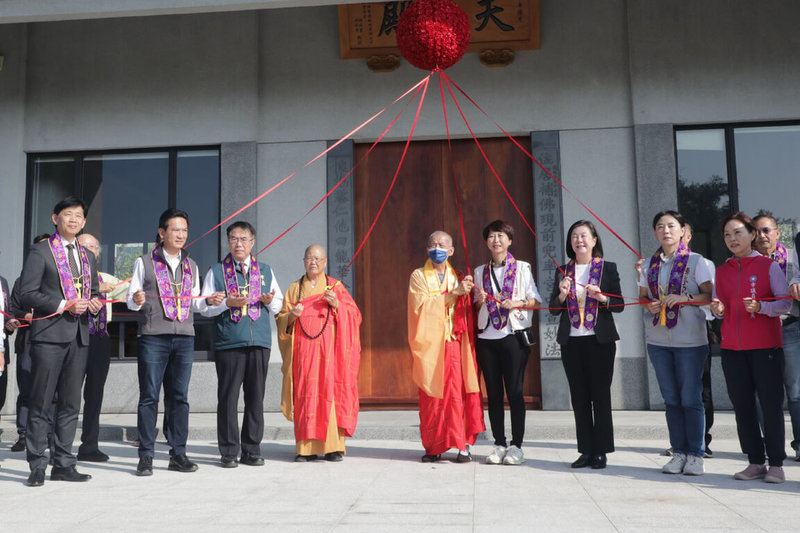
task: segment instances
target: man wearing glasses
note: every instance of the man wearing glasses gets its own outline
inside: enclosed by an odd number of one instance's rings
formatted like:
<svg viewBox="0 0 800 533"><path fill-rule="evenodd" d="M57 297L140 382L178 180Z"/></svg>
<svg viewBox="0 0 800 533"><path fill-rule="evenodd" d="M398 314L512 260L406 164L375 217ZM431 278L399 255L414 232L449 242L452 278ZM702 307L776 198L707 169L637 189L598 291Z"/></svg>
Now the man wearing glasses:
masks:
<svg viewBox="0 0 800 533"><path fill-rule="evenodd" d="M105 385L110 366L110 352L111 344L106 325L111 319L111 303L106 303L96 315L89 315L89 324L90 338L83 394L84 400L81 441L77 456L77 461L88 462L107 462L110 457L99 449L99 418L101 411ZM110 300L124 300L127 292L128 284L109 274L98 270L97 274L101 299ZM94 236L88 233L84 233L76 238L79 244L92 253L98 265L100 260L100 244Z"/></svg>
<svg viewBox="0 0 800 533"><path fill-rule="evenodd" d="M790 414L793 436L791 443L792 448L795 452L795 461L800 461L800 318L800 306L795 299L789 312L781 316L782 324L783 346L785 366L783 376L784 385L788 399L788 407ZM759 253L776 261L780 266L787 278L787 282L791 283L793 275L797 269L797 250L788 251L779 241L780 233L776 219L767 215L761 215L754 218L754 223L758 232L754 247Z"/></svg>
<svg viewBox="0 0 800 533"><path fill-rule="evenodd" d="M217 431L221 465L226 468L235 468L239 463L251 466L260 466L264 464L260 448L264 430L263 405L272 338L271 317L281 310L283 296L270 266L257 261L251 253L255 240L256 231L250 223L237 220L226 229L230 252L223 260L210 268L204 282L203 293L209 306L203 316L216 317L215 362L218 379ZM240 440L237 409L240 388L244 393L244 414Z"/></svg>

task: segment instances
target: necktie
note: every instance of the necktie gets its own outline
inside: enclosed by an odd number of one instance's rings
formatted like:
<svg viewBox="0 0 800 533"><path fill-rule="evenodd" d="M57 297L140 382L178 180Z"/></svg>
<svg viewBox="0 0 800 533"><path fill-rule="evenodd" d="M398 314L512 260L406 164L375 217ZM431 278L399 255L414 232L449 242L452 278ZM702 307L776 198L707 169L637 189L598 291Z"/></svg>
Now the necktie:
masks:
<svg viewBox="0 0 800 533"><path fill-rule="evenodd" d="M76 290L80 293L81 287L80 278L81 280L81 272L79 268L75 259L74 253L75 245L73 244L69 244L66 246L68 254L68 260L73 279L75 282L75 286Z"/></svg>

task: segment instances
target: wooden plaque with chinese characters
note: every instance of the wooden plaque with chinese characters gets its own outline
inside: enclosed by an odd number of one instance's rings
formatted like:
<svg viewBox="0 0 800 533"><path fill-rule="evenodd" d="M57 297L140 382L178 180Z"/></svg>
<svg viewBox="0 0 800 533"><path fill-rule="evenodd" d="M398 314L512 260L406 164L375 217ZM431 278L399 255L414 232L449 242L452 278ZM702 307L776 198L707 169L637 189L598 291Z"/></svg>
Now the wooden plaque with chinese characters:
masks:
<svg viewBox="0 0 800 533"><path fill-rule="evenodd" d="M540 29L539 0L454 0L468 15L471 29L470 42L466 52L479 52L489 49L535 50L540 48ZM397 21L404 10L411 2L407 1L392 1L388 2L342 5L338 7L339 22L340 52L342 59L362 58L383 54L399 54L396 42L396 29Z"/></svg>

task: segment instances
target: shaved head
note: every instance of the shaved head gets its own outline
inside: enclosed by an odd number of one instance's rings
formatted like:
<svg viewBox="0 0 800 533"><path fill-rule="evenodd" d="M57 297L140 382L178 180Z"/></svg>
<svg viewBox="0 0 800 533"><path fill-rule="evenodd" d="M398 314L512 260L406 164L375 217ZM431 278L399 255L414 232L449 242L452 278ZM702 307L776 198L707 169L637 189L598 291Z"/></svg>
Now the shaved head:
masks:
<svg viewBox="0 0 800 533"><path fill-rule="evenodd" d="M92 235L87 233L83 233L76 238L77 242L82 246L91 251L97 259L99 257L100 251L99 241Z"/></svg>
<svg viewBox="0 0 800 533"><path fill-rule="evenodd" d="M312 244L306 248L304 253L304 257L309 258L307 257L315 256L321 258L326 258L326 252L324 247L318 244Z"/></svg>
<svg viewBox="0 0 800 533"><path fill-rule="evenodd" d="M428 238L427 243L428 248L433 248L438 246L447 249L453 247L453 241L451 235L446 232L441 230L437 230L432 233Z"/></svg>

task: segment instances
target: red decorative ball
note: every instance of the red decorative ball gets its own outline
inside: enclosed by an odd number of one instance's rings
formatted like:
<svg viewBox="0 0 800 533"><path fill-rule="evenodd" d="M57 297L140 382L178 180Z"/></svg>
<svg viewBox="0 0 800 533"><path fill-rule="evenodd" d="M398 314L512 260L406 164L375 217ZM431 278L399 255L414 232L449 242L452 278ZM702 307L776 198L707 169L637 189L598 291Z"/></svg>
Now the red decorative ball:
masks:
<svg viewBox="0 0 800 533"><path fill-rule="evenodd" d="M403 12L397 24L397 42L401 55L413 65L421 69L430 70L435 68L446 69L460 60L464 54L469 43L470 33L469 19L465 11L451 0L414 0Z"/></svg>

